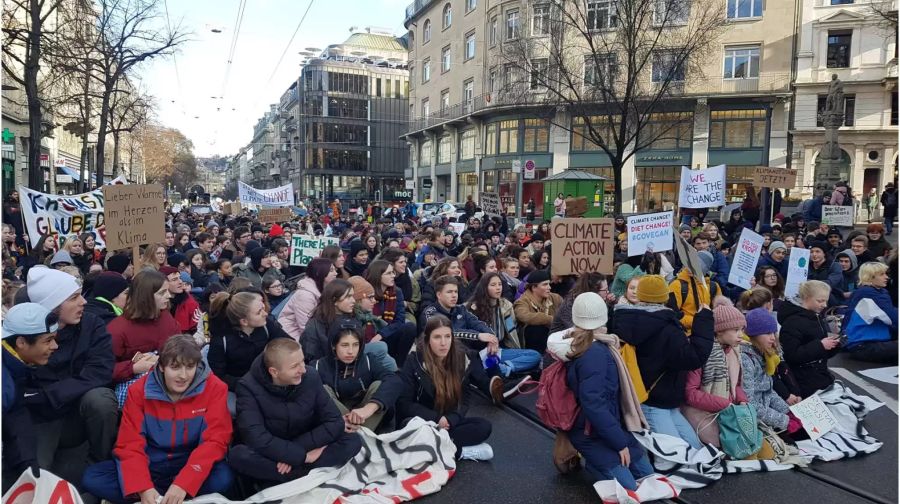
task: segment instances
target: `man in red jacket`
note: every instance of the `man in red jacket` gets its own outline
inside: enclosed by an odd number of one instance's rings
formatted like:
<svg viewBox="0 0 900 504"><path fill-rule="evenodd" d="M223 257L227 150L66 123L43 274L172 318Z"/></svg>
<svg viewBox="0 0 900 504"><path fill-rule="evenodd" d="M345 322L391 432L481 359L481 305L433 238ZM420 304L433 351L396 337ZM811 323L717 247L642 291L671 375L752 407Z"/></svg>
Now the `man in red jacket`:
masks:
<svg viewBox="0 0 900 504"><path fill-rule="evenodd" d="M181 331L185 333L192 333L196 330L199 304L190 293L190 288L182 281L180 273L177 268L169 266L163 266L159 270L162 274L166 275L171 296L169 310L177 323Z"/></svg>
<svg viewBox="0 0 900 504"><path fill-rule="evenodd" d="M157 367L130 387L123 411L122 420L114 450L114 459L96 464L88 468L83 477L83 488L92 494L113 503L132 502L139 497L142 504L180 504L189 496L226 492L232 484L233 474L224 460L232 435L232 422L226 406L227 386L210 372L193 337L184 334L172 336L161 350Z"/></svg>

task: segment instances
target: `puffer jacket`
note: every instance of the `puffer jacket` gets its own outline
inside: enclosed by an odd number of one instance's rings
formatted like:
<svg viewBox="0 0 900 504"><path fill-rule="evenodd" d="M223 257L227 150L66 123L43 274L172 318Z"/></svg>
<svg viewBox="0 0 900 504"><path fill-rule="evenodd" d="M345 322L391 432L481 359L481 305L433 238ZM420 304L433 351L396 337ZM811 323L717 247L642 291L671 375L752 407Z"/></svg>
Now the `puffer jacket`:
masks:
<svg viewBox="0 0 900 504"><path fill-rule="evenodd" d="M466 361L461 390L462 396L458 404L452 411L440 412L435 410L436 390L430 375L426 369L423 358L417 350L413 352L408 356L400 373L403 384L403 390L397 402L397 415L400 422L413 417L419 417L429 421L438 422L443 415L452 427L465 417L469 407L471 391L469 385L472 384L484 391L488 392L488 378L479 357L473 353L467 353Z"/></svg>
<svg viewBox="0 0 900 504"><path fill-rule="evenodd" d="M312 313L318 304L321 294L315 282L312 278L306 277L298 282L297 288L286 303L278 317L278 321L281 325L285 332L289 334L295 340L299 341Z"/></svg>
<svg viewBox="0 0 900 504"><path fill-rule="evenodd" d="M773 378L766 373L766 366L764 357L752 344L743 343L741 347L741 364L743 375L743 386L748 402L752 404L757 413L758 420L778 431L786 430L788 424L788 418L789 406L773 388L774 384Z"/></svg>
<svg viewBox="0 0 900 504"><path fill-rule="evenodd" d="M213 373L228 385L228 389L234 391L238 382L248 371L254 359L262 352L269 341L276 338L289 336L273 318L268 317L265 326L256 328L249 336L239 329L229 325L220 328L217 323L211 326L211 335L207 359Z"/></svg>
<svg viewBox="0 0 900 504"><path fill-rule="evenodd" d="M329 322L321 320L317 317L310 318L301 336L300 341L304 355L304 359L307 363L311 363L321 358L331 355L330 344L330 332L333 327L339 327L345 325L353 327L362 333L363 330L362 325L353 314L339 314L334 321Z"/></svg>
<svg viewBox="0 0 900 504"><path fill-rule="evenodd" d="M793 372L799 386L802 397L807 398L818 390L828 388L834 381L834 377L828 369L827 360L840 352L840 346L828 351L822 346L821 339L828 337L828 327L821 315L791 302L785 302L777 314L778 321L781 325L780 339L785 359Z"/></svg>
<svg viewBox="0 0 900 504"><path fill-rule="evenodd" d="M711 298L710 291L706 283L697 281L687 268L683 268L669 285L670 297L674 298L676 304L682 313L681 322L688 334L691 334L693 325L694 318L699 309L699 304L711 305ZM683 292L682 283L687 282L687 295L683 297ZM719 294L723 291L719 288L715 288ZM707 278L710 283L712 281Z"/></svg>

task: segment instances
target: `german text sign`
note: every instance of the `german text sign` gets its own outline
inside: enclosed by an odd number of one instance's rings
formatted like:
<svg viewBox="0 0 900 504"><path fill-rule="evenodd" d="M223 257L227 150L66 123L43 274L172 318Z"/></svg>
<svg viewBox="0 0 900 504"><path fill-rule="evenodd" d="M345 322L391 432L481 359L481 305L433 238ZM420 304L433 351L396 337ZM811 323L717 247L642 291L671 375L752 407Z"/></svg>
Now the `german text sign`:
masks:
<svg viewBox="0 0 900 504"><path fill-rule="evenodd" d="M290 207L277 207L275 208L261 208L258 212L258 220L262 223L268 223L283 222L291 220L294 215Z"/></svg>
<svg viewBox="0 0 900 504"><path fill-rule="evenodd" d="M673 211L636 215L627 217L628 241L628 256L642 255L646 252L658 252L671 250L673 246Z"/></svg>
<svg viewBox="0 0 900 504"><path fill-rule="evenodd" d="M822 218L821 223L824 224L836 226L853 226L854 223L853 206L822 205Z"/></svg>
<svg viewBox="0 0 900 504"><path fill-rule="evenodd" d="M682 167L680 191L679 196L679 208L707 208L723 206L725 202L726 180L726 165L719 165L702 170L693 170L687 167Z"/></svg>
<svg viewBox="0 0 900 504"><path fill-rule="evenodd" d="M614 220L606 218L563 218L554 220L550 223L553 248L551 270L554 275L564 275L597 272L604 274L613 274L614 238Z"/></svg>
<svg viewBox="0 0 900 504"><path fill-rule="evenodd" d="M753 183L754 187L779 188L791 189L796 186L797 174L795 170L767 167L755 167L754 172Z"/></svg>
<svg viewBox="0 0 900 504"><path fill-rule="evenodd" d="M157 184L129 184L127 185L109 185L102 188L105 201L105 213L107 228L106 244L108 249L115 250L164 241L165 237L164 221L165 217L163 187Z"/></svg>
<svg viewBox="0 0 900 504"><path fill-rule="evenodd" d="M290 255L290 264L293 266L307 266L313 258L319 257L322 251L327 245L339 245L339 239L335 237L323 237L307 235L293 235L292 239Z"/></svg>
<svg viewBox="0 0 900 504"><path fill-rule="evenodd" d="M815 440L837 427L838 425L837 421L819 395L813 395L808 398L790 407L790 411L798 418L809 435L811 440Z"/></svg>
<svg viewBox="0 0 900 504"><path fill-rule="evenodd" d="M747 289L751 289L750 278L754 276L761 254L762 247L764 242L764 237L745 227L740 236L732 265L728 278L728 283Z"/></svg>
<svg viewBox="0 0 900 504"><path fill-rule="evenodd" d="M31 245L34 248L43 236L52 235L58 238L67 239L85 233L93 234L97 247L105 247L106 232L104 209L104 198L101 190L75 195L56 195L35 191L19 185L22 216Z"/></svg>
<svg viewBox="0 0 900 504"><path fill-rule="evenodd" d="M497 193L489 192L482 192L480 195L480 201L483 212L490 215L504 215L504 212L501 212L501 206L500 199Z"/></svg>

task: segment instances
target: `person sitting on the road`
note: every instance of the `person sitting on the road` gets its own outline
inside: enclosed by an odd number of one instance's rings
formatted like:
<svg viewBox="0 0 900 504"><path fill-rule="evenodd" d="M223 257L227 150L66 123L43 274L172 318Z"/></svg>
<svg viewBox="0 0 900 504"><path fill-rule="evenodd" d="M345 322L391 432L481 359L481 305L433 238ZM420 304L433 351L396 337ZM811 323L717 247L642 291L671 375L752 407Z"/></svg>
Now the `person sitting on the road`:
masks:
<svg viewBox="0 0 900 504"><path fill-rule="evenodd" d="M278 317L279 322L285 331L293 338L298 341L318 303L325 286L337 277L337 271L332 261L322 257L318 257L311 260L307 268L305 277L298 282L296 290L291 295Z"/></svg>
<svg viewBox="0 0 900 504"><path fill-rule="evenodd" d="M374 260L369 265L366 279L373 288L375 297L372 314L380 318L388 324L377 332L388 346L390 355L394 358L398 366L402 366L409 351L418 333L416 324L406 321L404 297L401 289L396 286L395 280L397 276L394 267L390 262L382 260Z"/></svg>
<svg viewBox="0 0 900 504"><path fill-rule="evenodd" d="M740 354L743 377L743 387L748 401L754 408L757 414L758 421L777 431L790 430L791 434L800 428L798 421L790 425L789 406L774 389L776 369L774 356L778 354L777 324L773 315L765 308L754 308L745 315L746 323L745 333L750 340L743 342Z"/></svg>
<svg viewBox="0 0 900 504"><path fill-rule="evenodd" d="M890 364L896 364L898 357L898 342L897 338L898 318L898 308L892 304L887 288L889 281L887 265L877 262L869 262L862 265L859 270L859 287L853 294L848 304L848 308L842 322L847 338L845 350L851 357L857 360Z"/></svg>
<svg viewBox="0 0 900 504"><path fill-rule="evenodd" d="M785 303L778 312L778 320L781 325L780 339L786 361L794 372L802 397L807 398L818 390L828 388L834 381L834 377L828 369L827 361L840 351L840 337L831 333L820 313L826 308L830 292L828 284L814 279L800 284L798 298Z"/></svg>
<svg viewBox="0 0 900 504"><path fill-rule="evenodd" d="M329 356L331 344L329 337L332 328L347 324L358 324L354 311L356 302L353 285L348 281L340 279L335 279L326 285L319 300L319 304L313 312L300 338L300 342L307 363L311 363L323 357Z"/></svg>
<svg viewBox="0 0 900 504"><path fill-rule="evenodd" d="M106 271L99 274L94 280L90 298L86 300L85 312L93 314L108 324L124 311L129 291L128 281L121 274Z"/></svg>
<svg viewBox="0 0 900 504"><path fill-rule="evenodd" d="M562 304L562 298L558 294L551 292L550 273L546 270L535 270L530 273L525 281L527 287L522 295L514 304L514 310L518 326L518 333L526 348L542 353L546 350L546 341L549 334L549 329L558 310Z"/></svg>

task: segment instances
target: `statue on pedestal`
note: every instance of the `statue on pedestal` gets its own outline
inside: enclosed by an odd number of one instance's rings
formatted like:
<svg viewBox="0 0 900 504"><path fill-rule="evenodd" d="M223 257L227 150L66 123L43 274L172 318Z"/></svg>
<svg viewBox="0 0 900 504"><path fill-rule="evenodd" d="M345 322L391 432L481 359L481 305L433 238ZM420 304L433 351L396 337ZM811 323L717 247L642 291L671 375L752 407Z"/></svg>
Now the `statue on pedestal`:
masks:
<svg viewBox="0 0 900 504"><path fill-rule="evenodd" d="M828 189L841 180L841 164L842 154L838 137L838 130L844 123L844 96L843 83L834 73L830 82L824 110L821 115L822 124L825 128L824 145L817 158L816 167L816 191Z"/></svg>

